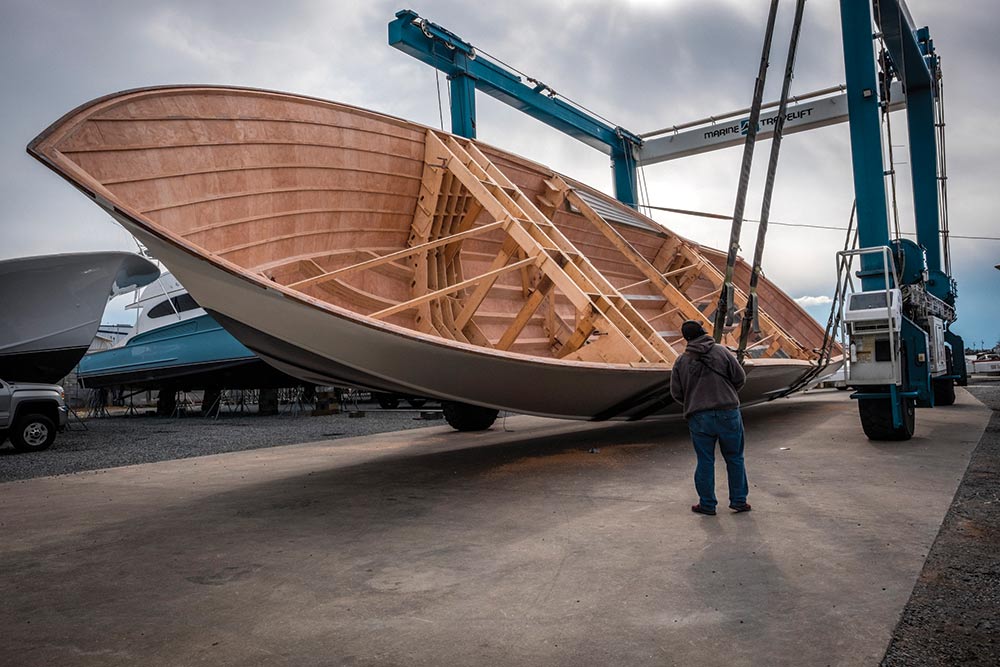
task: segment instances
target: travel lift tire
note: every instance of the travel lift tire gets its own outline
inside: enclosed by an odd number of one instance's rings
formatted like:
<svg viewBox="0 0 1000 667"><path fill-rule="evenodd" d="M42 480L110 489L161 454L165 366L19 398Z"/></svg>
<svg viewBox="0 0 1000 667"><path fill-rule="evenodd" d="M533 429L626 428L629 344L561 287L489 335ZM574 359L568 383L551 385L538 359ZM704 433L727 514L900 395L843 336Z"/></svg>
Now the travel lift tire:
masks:
<svg viewBox="0 0 1000 667"><path fill-rule="evenodd" d="M908 440L913 436L915 425L915 399L911 397L903 397L901 406L903 419L901 427L895 428L893 424L891 399L887 398L866 398L858 399L858 403L860 419L864 432L870 440L883 441L901 441Z"/></svg>
<svg viewBox="0 0 1000 667"><path fill-rule="evenodd" d="M954 404L956 399L955 390L955 384L953 380L949 378L942 378L938 379L932 379L932 388L935 407L940 406L950 406ZM951 349L948 349L945 354L947 363L947 372L948 376L954 375Z"/></svg>
<svg viewBox="0 0 1000 667"><path fill-rule="evenodd" d="M950 406L954 404L956 399L955 386L953 379L933 379L932 386L935 407L946 406Z"/></svg>
<svg viewBox="0 0 1000 667"><path fill-rule="evenodd" d="M500 412L496 409L488 408L456 402L444 401L442 405L443 414L448 424L458 431L467 432L488 430L493 424Z"/></svg>

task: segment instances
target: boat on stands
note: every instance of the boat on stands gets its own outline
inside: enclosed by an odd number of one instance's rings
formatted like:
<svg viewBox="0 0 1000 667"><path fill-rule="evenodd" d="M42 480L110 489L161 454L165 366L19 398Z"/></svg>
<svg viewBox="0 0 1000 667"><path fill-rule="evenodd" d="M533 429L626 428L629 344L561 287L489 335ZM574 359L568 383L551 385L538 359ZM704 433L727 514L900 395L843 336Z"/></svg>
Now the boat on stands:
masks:
<svg viewBox="0 0 1000 667"><path fill-rule="evenodd" d="M90 389L117 387L168 390L188 390L212 388L247 389L290 387L301 383L267 365L220 326L170 273L163 273L159 279L145 287L134 302L126 308L138 311L135 326L109 348L88 353L80 360L76 377L82 387Z"/></svg>
<svg viewBox="0 0 1000 667"><path fill-rule="evenodd" d="M168 267L206 311L248 348L277 369L312 383L354 385L380 391L430 397L469 408L469 415L499 410L571 419L633 419L676 410L667 392L672 364L685 348L679 325L694 318L709 331L725 268L726 254L690 241L589 186L496 147L364 109L298 95L234 87L180 86L126 91L88 102L53 124L30 144L27 151L65 178L141 240ZM760 330L751 337L743 402L760 402L791 390L829 364L819 353L825 331L779 287L764 279L759 286ZM736 306L744 307L750 266L741 261L736 268ZM735 348L737 331L725 331L722 340Z"/></svg>
<svg viewBox="0 0 1000 667"><path fill-rule="evenodd" d="M0 378L10 381L54 383L65 377L85 354L94 339L110 297L126 293L150 283L159 275L159 268L147 259L135 253L120 251L97 251L32 256L0 260Z"/></svg>

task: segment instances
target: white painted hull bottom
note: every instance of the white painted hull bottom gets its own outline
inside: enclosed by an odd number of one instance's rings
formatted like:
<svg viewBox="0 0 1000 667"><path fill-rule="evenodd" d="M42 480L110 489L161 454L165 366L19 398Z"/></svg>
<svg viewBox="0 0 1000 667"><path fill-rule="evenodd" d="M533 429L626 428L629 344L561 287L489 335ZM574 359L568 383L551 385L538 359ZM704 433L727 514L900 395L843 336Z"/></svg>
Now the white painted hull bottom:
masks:
<svg viewBox="0 0 1000 667"><path fill-rule="evenodd" d="M462 402L527 414L582 420L632 417L649 410L653 396L662 400L671 372L656 366L634 366L552 361L448 342L337 310L287 296L275 288L263 287L148 231L117 211L108 211L165 263L199 303L235 337L271 365L288 374L316 384L344 384ZM748 382L741 395L744 405L767 400L768 396L791 385L815 366L802 360L756 360L749 369ZM677 411L677 405L668 405L655 412Z"/></svg>

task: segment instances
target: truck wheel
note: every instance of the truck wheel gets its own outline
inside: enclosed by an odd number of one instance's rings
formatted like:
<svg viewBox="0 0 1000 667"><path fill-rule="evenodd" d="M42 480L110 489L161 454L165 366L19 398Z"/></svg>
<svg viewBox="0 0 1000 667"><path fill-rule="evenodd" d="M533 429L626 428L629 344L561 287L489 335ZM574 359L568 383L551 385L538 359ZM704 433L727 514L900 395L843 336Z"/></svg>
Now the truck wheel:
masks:
<svg viewBox="0 0 1000 667"><path fill-rule="evenodd" d="M42 414L29 414L18 418L10 433L11 441L15 449L22 452L42 451L50 447L56 438L56 429L52 420Z"/></svg>
<svg viewBox="0 0 1000 667"><path fill-rule="evenodd" d="M425 405L428 399L421 397L407 397L406 400L409 405L415 409L419 409Z"/></svg>
<svg viewBox="0 0 1000 667"><path fill-rule="evenodd" d="M493 425L499 413L497 409L488 408L455 402L442 402L442 410L447 423L456 430L466 432L487 430Z"/></svg>
<svg viewBox="0 0 1000 667"><path fill-rule="evenodd" d="M893 426L891 399L885 398L871 398L858 400L860 420L866 435L870 440L883 441L901 441L908 440L913 436L915 425L915 402L912 397L902 398L902 426L898 429Z"/></svg>

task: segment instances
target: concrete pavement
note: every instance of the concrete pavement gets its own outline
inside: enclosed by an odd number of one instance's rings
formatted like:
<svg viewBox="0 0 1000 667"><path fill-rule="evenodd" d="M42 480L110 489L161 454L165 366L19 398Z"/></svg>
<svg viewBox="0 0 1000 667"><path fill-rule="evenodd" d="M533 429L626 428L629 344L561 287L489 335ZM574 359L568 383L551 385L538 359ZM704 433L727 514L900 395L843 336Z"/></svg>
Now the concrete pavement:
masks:
<svg viewBox="0 0 1000 667"><path fill-rule="evenodd" d="M203 457L0 485L0 598L6 611L0 653L14 665L337 665L691 665L873 665L880 659L991 411L960 390L955 407L918 411L916 438L904 443L873 443L864 438L847 392L821 392L747 410L747 459L754 512L708 517L692 514L694 456L682 421L603 425L517 417L483 434L458 434L443 426L376 436ZM725 505L725 477L720 459L716 482Z"/></svg>

